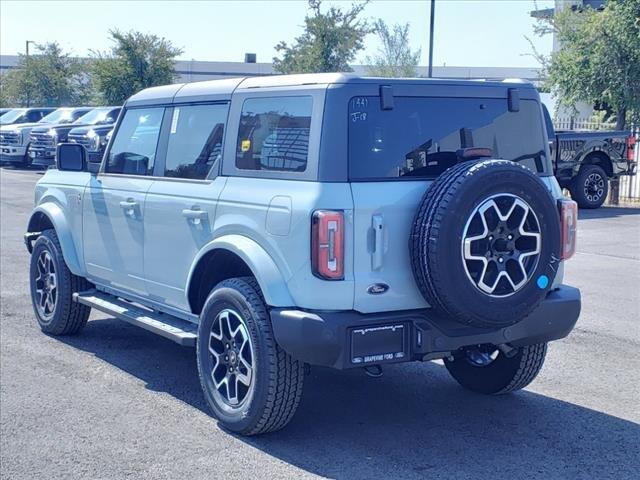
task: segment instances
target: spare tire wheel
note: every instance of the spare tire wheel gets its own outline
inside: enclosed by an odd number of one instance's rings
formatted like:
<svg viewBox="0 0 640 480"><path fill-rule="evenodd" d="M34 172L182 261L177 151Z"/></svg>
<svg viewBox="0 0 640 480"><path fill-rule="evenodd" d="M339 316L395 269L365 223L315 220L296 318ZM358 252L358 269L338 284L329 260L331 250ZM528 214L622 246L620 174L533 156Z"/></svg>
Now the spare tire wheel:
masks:
<svg viewBox="0 0 640 480"><path fill-rule="evenodd" d="M434 181L423 197L412 228L410 243L411 261L415 280L426 301L440 313L461 323L486 328L504 327L518 322L536 308L552 286L557 271L560 253L560 226L556 203L542 181L528 168L508 160L486 160L478 162L464 162L450 168Z"/></svg>

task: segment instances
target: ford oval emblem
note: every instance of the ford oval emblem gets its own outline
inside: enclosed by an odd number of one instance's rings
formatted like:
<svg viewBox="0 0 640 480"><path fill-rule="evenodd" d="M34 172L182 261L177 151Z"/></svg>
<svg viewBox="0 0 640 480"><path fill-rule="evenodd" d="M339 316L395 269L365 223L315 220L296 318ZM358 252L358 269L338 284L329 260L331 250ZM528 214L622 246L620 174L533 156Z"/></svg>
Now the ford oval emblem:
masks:
<svg viewBox="0 0 640 480"><path fill-rule="evenodd" d="M367 288L367 293L374 295L378 295L383 294L388 291L389 287L387 284L381 283L375 283L377 284L373 284Z"/></svg>

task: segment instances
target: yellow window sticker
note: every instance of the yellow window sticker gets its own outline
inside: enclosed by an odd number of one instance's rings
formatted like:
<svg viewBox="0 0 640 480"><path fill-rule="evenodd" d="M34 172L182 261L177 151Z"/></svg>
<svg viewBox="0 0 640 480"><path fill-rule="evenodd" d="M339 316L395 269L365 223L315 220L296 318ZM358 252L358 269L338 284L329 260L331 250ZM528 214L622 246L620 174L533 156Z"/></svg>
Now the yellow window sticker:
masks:
<svg viewBox="0 0 640 480"><path fill-rule="evenodd" d="M250 150L251 146L251 140L247 139L241 141L241 150L242 152L246 152Z"/></svg>

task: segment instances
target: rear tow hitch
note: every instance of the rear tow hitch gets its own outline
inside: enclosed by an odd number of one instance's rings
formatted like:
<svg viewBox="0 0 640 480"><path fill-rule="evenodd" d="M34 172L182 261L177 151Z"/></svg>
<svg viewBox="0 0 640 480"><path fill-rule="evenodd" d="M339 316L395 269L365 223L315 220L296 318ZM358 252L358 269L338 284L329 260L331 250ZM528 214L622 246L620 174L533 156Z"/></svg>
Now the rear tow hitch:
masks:
<svg viewBox="0 0 640 480"><path fill-rule="evenodd" d="M376 364L377 365L372 365L364 367L363 368L366 374L367 375L373 378L379 378L383 376L383 371L381 366Z"/></svg>

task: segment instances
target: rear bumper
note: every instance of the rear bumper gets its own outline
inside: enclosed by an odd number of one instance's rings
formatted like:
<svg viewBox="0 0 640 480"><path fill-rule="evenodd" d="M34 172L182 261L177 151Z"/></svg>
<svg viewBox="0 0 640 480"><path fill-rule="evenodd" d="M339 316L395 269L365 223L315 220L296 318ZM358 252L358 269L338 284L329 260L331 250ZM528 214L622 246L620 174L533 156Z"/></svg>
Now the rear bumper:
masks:
<svg viewBox="0 0 640 480"><path fill-rule="evenodd" d="M485 343L497 345L507 344L514 347L551 341L566 337L576 324L581 308L581 298L579 289L563 285L550 293L535 311L515 325L495 330L481 329L462 325L447 318L438 317L430 309L390 312L375 314L363 314L353 311L305 311L277 308L270 311L275 338L281 348L298 360L314 365L345 369L365 366L369 364L395 363L441 357L462 347ZM402 324L404 338L402 355L379 355L379 351L373 352L370 359L360 353L353 353L352 333L354 329L361 330L387 326L396 327Z"/></svg>
<svg viewBox="0 0 640 480"><path fill-rule="evenodd" d="M635 175L637 170L637 163L633 161L623 160L619 160L617 161L613 161L612 164L613 176L626 175Z"/></svg>

